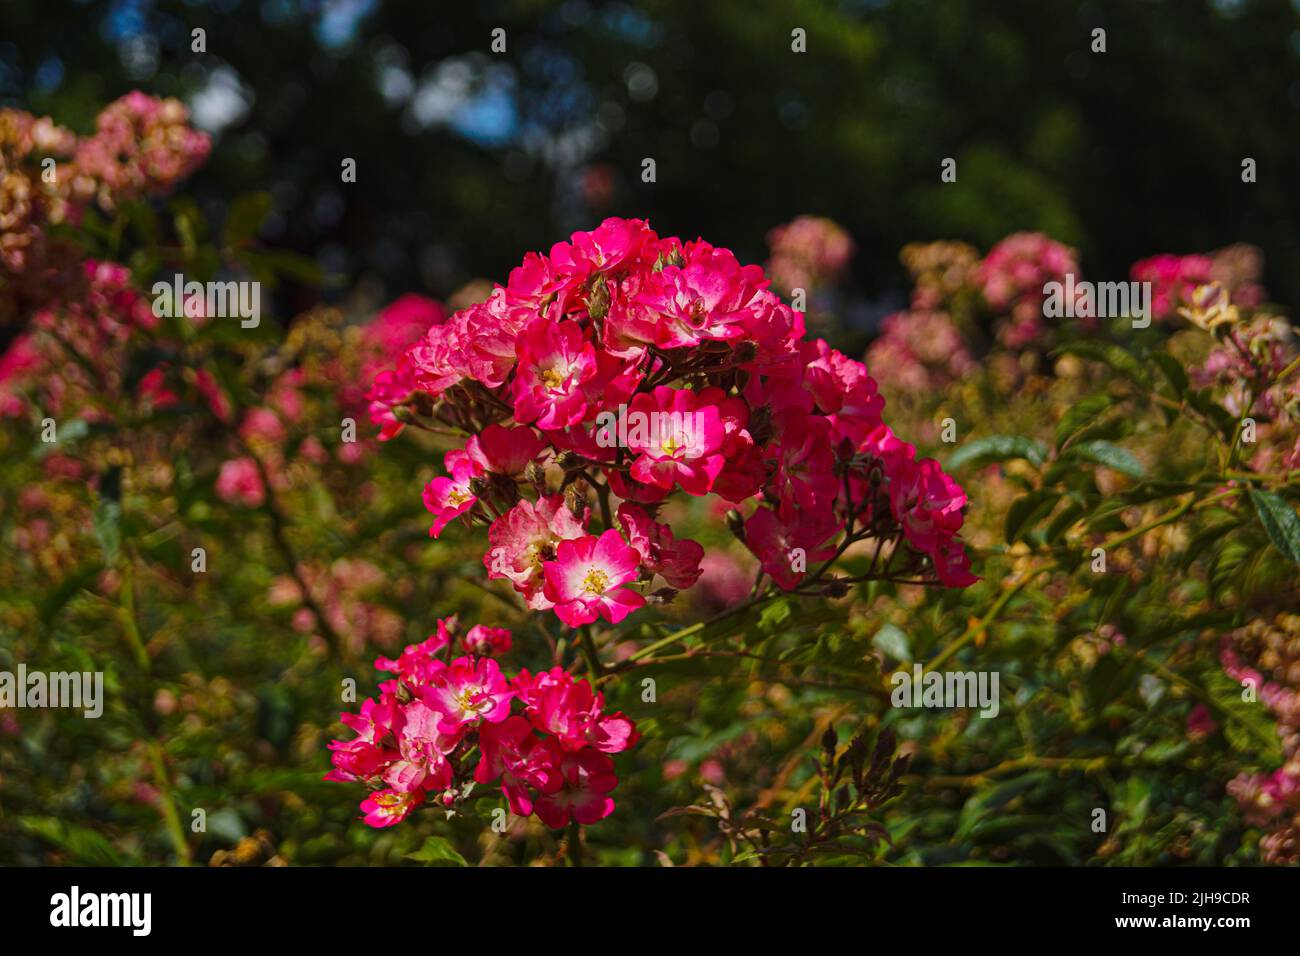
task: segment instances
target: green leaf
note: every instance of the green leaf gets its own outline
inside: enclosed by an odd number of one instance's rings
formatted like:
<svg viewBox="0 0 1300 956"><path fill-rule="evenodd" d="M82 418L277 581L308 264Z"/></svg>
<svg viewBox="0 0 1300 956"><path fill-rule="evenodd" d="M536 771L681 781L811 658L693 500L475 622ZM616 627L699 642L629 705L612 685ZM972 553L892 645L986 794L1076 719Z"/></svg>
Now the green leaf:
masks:
<svg viewBox="0 0 1300 956"><path fill-rule="evenodd" d="M56 433L57 441L53 442L38 441L33 447L32 457L39 460L44 458L61 447L65 448L90 434L90 426L88 422L78 417L61 424L56 424Z"/></svg>
<svg viewBox="0 0 1300 956"><path fill-rule="evenodd" d="M996 435L984 437L963 444L948 460L946 469L951 471L966 465L983 465L1018 458L1026 459L1036 466L1041 465L1046 458L1048 449L1039 441L1023 436Z"/></svg>
<svg viewBox="0 0 1300 956"><path fill-rule="evenodd" d="M1225 439L1231 440L1236 431L1238 422L1225 408L1216 401L1209 389L1189 389L1184 397L1187 404L1206 417Z"/></svg>
<svg viewBox="0 0 1300 956"><path fill-rule="evenodd" d="M1014 543L1035 522L1050 513L1061 496L1060 492L1054 489L1045 489L1030 493L1015 500L1008 509L1005 525L1005 537L1008 544Z"/></svg>
<svg viewBox="0 0 1300 956"><path fill-rule="evenodd" d="M182 196L174 199L170 202L174 227L182 243L182 248L187 256L193 256L205 234L206 226L205 219L197 203L191 198Z"/></svg>
<svg viewBox="0 0 1300 956"><path fill-rule="evenodd" d="M446 838L439 836L429 836L420 849L406 855L408 859L428 865L468 867L468 863L450 844Z"/></svg>
<svg viewBox="0 0 1300 956"><path fill-rule="evenodd" d="M1093 440L1074 445L1070 451L1071 455L1099 464L1134 478L1144 477L1146 471L1141 462L1127 449L1104 440Z"/></svg>
<svg viewBox="0 0 1300 956"><path fill-rule="evenodd" d="M1226 521L1217 522L1208 526L1192 537L1185 549L1179 565L1180 569L1185 572L1190 568L1197 558L1209 548L1224 539L1231 532L1241 525L1242 521L1235 517Z"/></svg>
<svg viewBox="0 0 1300 956"><path fill-rule="evenodd" d="M50 589L39 606L39 616L42 623L48 625L54 618L82 588L91 586L103 568L100 563L94 562L68 575L56 586Z"/></svg>
<svg viewBox="0 0 1300 956"><path fill-rule="evenodd" d="M910 649L909 640L905 632L892 623L885 623L872 639L872 645L897 661L909 662L913 660Z"/></svg>
<svg viewBox="0 0 1300 956"><path fill-rule="evenodd" d="M124 219L128 220L139 238L149 249L157 246L159 238L159 223L157 214L149 202L137 201L123 207Z"/></svg>
<svg viewBox="0 0 1300 956"><path fill-rule="evenodd" d="M1161 351L1156 351L1149 357L1159 367L1169 381L1177 397L1182 398L1185 394L1189 386L1189 377L1181 362L1171 354Z"/></svg>
<svg viewBox="0 0 1300 956"><path fill-rule="evenodd" d="M1085 512L1085 507L1081 502L1072 500L1052 519L1044 534L1045 541L1049 544L1054 544L1061 539L1067 530L1082 517Z"/></svg>
<svg viewBox="0 0 1300 956"><path fill-rule="evenodd" d="M239 196L232 204L226 220L223 235L225 244L232 248L240 246L255 239L262 224L272 207L272 200L270 194L264 191Z"/></svg>
<svg viewBox="0 0 1300 956"><path fill-rule="evenodd" d="M1087 340L1068 343L1059 348L1055 354L1072 354L1105 364L1125 377L1145 387L1149 382L1146 370L1135 356L1117 344Z"/></svg>
<svg viewBox="0 0 1300 956"><path fill-rule="evenodd" d="M1141 759L1143 763L1157 765L1173 763L1181 760L1190 749L1190 743L1185 740L1158 740L1142 750Z"/></svg>
<svg viewBox="0 0 1300 956"><path fill-rule="evenodd" d="M1220 670L1207 674L1206 690L1212 699L1216 716L1224 718L1222 726L1225 737L1236 752L1262 767L1271 769L1280 765L1285 758L1275 725L1268 709L1258 698L1259 688L1254 688L1256 700L1243 700L1245 686L1234 681Z"/></svg>
<svg viewBox="0 0 1300 956"><path fill-rule="evenodd" d="M1108 395L1094 395L1086 397L1068 408L1058 424L1055 435L1055 440L1058 448L1064 446L1070 437L1086 424L1092 421L1109 409L1114 403L1114 399Z"/></svg>
<svg viewBox="0 0 1300 956"><path fill-rule="evenodd" d="M245 258L253 269L263 273L268 272L274 276L283 275L307 285L316 286L323 284L325 277L320 267L314 259L288 250L259 250L248 253Z"/></svg>
<svg viewBox="0 0 1300 956"><path fill-rule="evenodd" d="M770 603L761 610L759 617L759 629L765 633L770 634L782 629L793 613L792 603L788 600L781 598Z"/></svg>
<svg viewBox="0 0 1300 956"><path fill-rule="evenodd" d="M1250 497L1262 524L1276 548L1293 563L1300 565L1300 520L1295 511L1284 499L1273 493L1251 488Z"/></svg>
<svg viewBox="0 0 1300 956"><path fill-rule="evenodd" d="M1036 786L1050 779L1051 775L1044 771L1035 771L978 791L968 798L961 812L960 819L955 835L956 839L963 839L971 834L977 824L991 813L1011 802Z"/></svg>
<svg viewBox="0 0 1300 956"><path fill-rule="evenodd" d="M121 866L125 861L107 838L95 830L62 821L53 817L24 817L18 821L23 830L46 841L70 854L70 862L78 865Z"/></svg>

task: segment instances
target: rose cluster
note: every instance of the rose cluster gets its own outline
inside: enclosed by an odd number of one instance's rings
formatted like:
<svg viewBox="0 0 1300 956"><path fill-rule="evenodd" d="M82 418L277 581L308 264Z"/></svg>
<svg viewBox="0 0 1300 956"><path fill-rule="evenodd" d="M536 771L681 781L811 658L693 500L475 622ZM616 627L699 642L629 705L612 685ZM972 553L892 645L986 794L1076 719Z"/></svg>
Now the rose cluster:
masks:
<svg viewBox="0 0 1300 956"><path fill-rule="evenodd" d="M841 278L854 251L854 244L847 232L830 218L804 215L769 231L767 241L772 253L766 269L779 288L786 290L802 289L808 292Z"/></svg>
<svg viewBox="0 0 1300 956"><path fill-rule="evenodd" d="M105 406L128 398L157 399L150 389L155 380L147 377L138 390L139 396L128 395L124 378L128 368L128 343L134 333L151 331L157 323L147 300L136 291L129 268L118 264L87 259L80 264L84 282L77 298L58 307L44 308L34 314L29 331L17 337L0 359L0 415L13 418L23 413L30 398L44 413L68 415L75 413L87 420L103 419Z"/></svg>
<svg viewBox="0 0 1300 956"><path fill-rule="evenodd" d="M391 369L379 374L370 393L372 418L389 438L408 424L468 435L466 444L445 454L445 475L430 481L423 494L436 537L455 519L487 524L490 547L484 559L490 577L508 580L534 610L551 609L575 627L601 618L616 623L652 596L665 599L699 578L703 547L677 536L656 518L669 495L717 496L735 507L730 524L780 588L813 587L819 576L812 563L828 561L854 542L873 538L895 580L961 587L974 582L959 534L967 496L933 459L921 459L882 422L883 400L865 367L818 340L805 340L803 317L773 295L761 270L706 242L661 238L642 220L610 219L543 254L531 253L487 299L433 325ZM600 505L601 527L593 526L592 496ZM651 592L656 575L667 587Z"/></svg>
<svg viewBox="0 0 1300 956"><path fill-rule="evenodd" d="M459 640L467 653L452 660L455 620L438 621L437 632L421 643L406 647L397 659L378 658L375 666L396 676L379 686L379 697L365 700L358 714L342 714L341 721L358 734L353 740L331 742L333 768L326 780L367 782L373 790L361 805L365 821L376 828L397 824L427 800L451 812L486 792L475 788L498 784L515 816L535 815L547 826L559 829L574 821L587 826L607 817L615 807L610 794L617 784L611 755L626 750L640 738L633 722L620 712L606 712L603 694L559 667L534 674L524 669L508 679L493 656L510 650L510 631L477 625Z"/></svg>
<svg viewBox="0 0 1300 956"><path fill-rule="evenodd" d="M135 91L108 105L97 117L95 133L82 138L48 119L12 109L0 109L0 325L30 315L31 326L13 338L0 360L0 415L11 418L21 413L30 399L45 413L78 414L90 421L103 416L104 408L124 399L128 339L136 332L151 332L157 324L148 302L135 290L130 269L120 264L86 259L77 245L51 232L54 226L79 223L93 205L109 211L125 201L164 192L204 163L211 145L207 136L189 127L187 109L176 99L157 99ZM145 376L134 397L157 409L177 399L164 385L161 367Z"/></svg>
<svg viewBox="0 0 1300 956"><path fill-rule="evenodd" d="M243 411L236 427L246 449L257 453L275 492L291 486L291 469L295 463L321 467L333 458L347 467L358 465L374 442L354 433L331 447L312 434L301 434L311 417L311 395L323 391L333 391L339 411L354 422L364 420L366 388L357 385L358 378L368 381L390 364L435 321L442 319L442 308L436 302L410 294L391 304L368 323L343 327L344 316L336 309L318 308L297 317L281 349L261 362L261 369L269 371L268 380L258 385L266 400ZM243 453L223 463L214 489L224 502L259 508L268 494L258 462L249 454ZM219 418L230 421L229 403L217 388L210 392L209 406Z"/></svg>
<svg viewBox="0 0 1300 956"><path fill-rule="evenodd" d="M1216 281L1195 287L1187 295L1188 305L1179 308L1177 313L1197 327L1214 335L1214 344L1201 364L1189 369L1190 379L1197 387L1213 389L1220 404L1236 419L1252 418L1258 427L1257 450L1250 461L1253 468L1262 472L1300 468L1300 439L1296 427L1300 422L1300 379L1294 373L1300 360L1300 337L1287 318L1262 308L1252 309L1238 305L1240 290ZM1265 292L1257 286L1248 299L1264 298Z"/></svg>
<svg viewBox="0 0 1300 956"><path fill-rule="evenodd" d="M1284 758L1282 766L1270 772L1241 774L1228 784L1228 792L1237 800L1248 822L1267 831L1260 839L1261 856L1265 863L1282 864L1300 862L1300 616L1285 613L1254 621L1222 638L1219 658L1226 673L1240 684L1254 688L1260 701L1274 716Z"/></svg>
<svg viewBox="0 0 1300 956"><path fill-rule="evenodd" d="M78 143L74 159L77 175L88 179L97 201L103 208L110 209L124 200L165 191L177 182L188 177L206 161L211 146L209 136L188 126L188 111L180 101L173 98L159 99L134 90L110 104L96 117L96 132Z"/></svg>
<svg viewBox="0 0 1300 956"><path fill-rule="evenodd" d="M975 280L989 306L998 314L1007 316L994 329L999 343L1010 349L1020 349L1042 338L1046 331L1043 306L1045 285L1050 282L1063 282L1068 274L1081 279L1076 251L1039 233L1017 233L1004 238L992 248L976 270Z"/></svg>
<svg viewBox="0 0 1300 956"><path fill-rule="evenodd" d="M868 357L872 368L876 369L882 386L900 394L927 394L946 388L976 368L976 364L959 329L944 311L912 310L891 314L883 320L879 335L869 348Z"/></svg>
<svg viewBox="0 0 1300 956"><path fill-rule="evenodd" d="M14 109L0 109L0 324L55 299L73 300L80 285L78 271L80 256L75 244L50 234L50 227L65 223L77 224L92 204L110 211L126 200L164 192L199 168L210 151L210 138L188 126L188 112L177 99L157 99L136 90L108 105L97 117L95 133L82 138L48 119Z"/></svg>
<svg viewBox="0 0 1300 956"><path fill-rule="evenodd" d="M1165 253L1135 262L1130 271L1132 280L1152 283L1152 315L1158 320L1170 318L1182 306L1191 304L1194 290L1202 286L1217 282L1227 291L1233 304L1246 308L1254 308L1263 303L1266 294L1260 282L1263 265L1261 253L1255 247L1245 244L1235 244L1213 253L1180 255Z"/></svg>

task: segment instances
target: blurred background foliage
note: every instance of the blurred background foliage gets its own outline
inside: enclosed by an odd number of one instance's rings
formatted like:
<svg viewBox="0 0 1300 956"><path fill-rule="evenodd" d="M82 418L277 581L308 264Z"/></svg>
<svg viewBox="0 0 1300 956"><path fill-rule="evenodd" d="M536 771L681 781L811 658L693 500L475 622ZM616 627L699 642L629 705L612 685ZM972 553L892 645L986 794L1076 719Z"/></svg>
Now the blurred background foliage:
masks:
<svg viewBox="0 0 1300 956"><path fill-rule="evenodd" d="M471 4L391 0L6 0L0 13L0 102L48 115L83 132L101 104L133 88L184 99L216 141L213 158L190 186L210 221L238 194L267 189L275 201L261 238L310 256L338 280L323 294L374 306L408 290L443 298L477 276L503 277L524 249L541 248L610 214L648 218L663 234L701 235L761 262L767 229L800 213L831 215L858 242L843 344L858 345L897 301L904 277L896 251L915 239L964 239L982 248L1019 229L1041 230L1080 249L1085 274L1118 279L1132 261L1159 251L1192 252L1248 239L1265 252L1267 286L1285 302L1300 292L1300 211L1292 171L1300 167L1300 19L1288 0L1062 2L950 0L756 0L744 3L488 0ZM293 315L320 293L290 284L281 293L280 314ZM1241 161L1249 155L1259 164L1256 184L1241 183ZM957 184L939 182L942 158L958 160ZM807 54L791 52L791 29L807 30ZM339 181L344 157L357 160L357 183ZM491 30L506 29L507 52L490 53ZM1089 52L1095 27L1106 29L1106 53ZM657 183L640 181L645 157L657 161ZM206 30L206 53L191 52L195 28Z"/></svg>

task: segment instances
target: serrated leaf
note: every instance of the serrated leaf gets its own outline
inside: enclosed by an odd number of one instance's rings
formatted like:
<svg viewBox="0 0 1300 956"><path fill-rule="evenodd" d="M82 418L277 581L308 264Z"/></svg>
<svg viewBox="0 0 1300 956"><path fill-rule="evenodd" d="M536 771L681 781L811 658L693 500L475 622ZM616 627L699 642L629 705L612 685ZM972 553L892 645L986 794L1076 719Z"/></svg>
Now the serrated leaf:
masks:
<svg viewBox="0 0 1300 956"><path fill-rule="evenodd" d="M1276 548L1293 563L1300 565L1300 518L1288 502L1274 493L1251 488L1250 497L1262 524Z"/></svg>
<svg viewBox="0 0 1300 956"><path fill-rule="evenodd" d="M1023 436L996 435L977 439L965 443L951 455L945 467L951 471L969 464L982 465L1019 458L1027 460L1036 466L1041 465L1046 458L1048 449L1039 441Z"/></svg>

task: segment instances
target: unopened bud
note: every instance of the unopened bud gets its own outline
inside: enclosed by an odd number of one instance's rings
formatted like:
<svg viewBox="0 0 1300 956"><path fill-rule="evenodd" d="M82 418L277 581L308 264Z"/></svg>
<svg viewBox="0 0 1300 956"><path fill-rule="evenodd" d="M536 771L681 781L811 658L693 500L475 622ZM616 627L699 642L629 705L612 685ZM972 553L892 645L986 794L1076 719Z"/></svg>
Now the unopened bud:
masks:
<svg viewBox="0 0 1300 956"><path fill-rule="evenodd" d="M602 320L608 313L611 298L606 281L603 276L597 274L587 300L588 315L595 321Z"/></svg>
<svg viewBox="0 0 1300 956"><path fill-rule="evenodd" d="M824 588L823 592L826 596L834 598L842 597L848 594L850 590L850 585L841 579L831 579Z"/></svg>
<svg viewBox="0 0 1300 956"><path fill-rule="evenodd" d="M836 732L833 725L828 725L825 732L822 737L821 744L823 750L829 754L833 755L837 747L838 739Z"/></svg>
<svg viewBox="0 0 1300 956"><path fill-rule="evenodd" d="M565 488L565 503L574 517L580 521L585 517L587 505L587 484L584 480L578 479Z"/></svg>
<svg viewBox="0 0 1300 956"><path fill-rule="evenodd" d="M685 259L680 249L674 248L666 254L661 253L658 257L653 267L653 272L661 272L665 267L670 266L682 267L685 263Z"/></svg>

